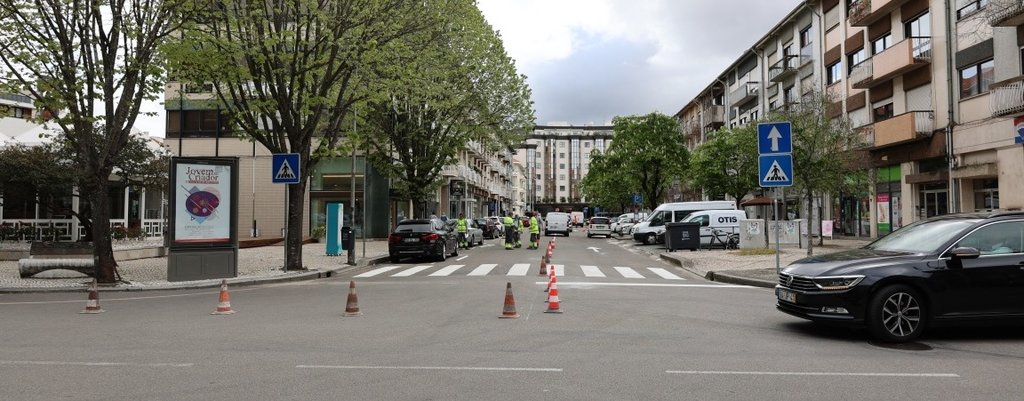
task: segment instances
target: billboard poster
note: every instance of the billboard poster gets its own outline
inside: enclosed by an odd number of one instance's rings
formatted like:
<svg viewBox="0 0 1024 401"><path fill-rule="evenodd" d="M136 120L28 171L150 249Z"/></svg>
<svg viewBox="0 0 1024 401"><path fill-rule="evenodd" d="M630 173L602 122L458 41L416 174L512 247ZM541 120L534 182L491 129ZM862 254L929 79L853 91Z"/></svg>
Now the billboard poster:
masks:
<svg viewBox="0 0 1024 401"><path fill-rule="evenodd" d="M174 186L176 214L173 241L177 243L229 243L231 239L232 171L230 165L203 164L180 162L175 165Z"/></svg>
<svg viewBox="0 0 1024 401"><path fill-rule="evenodd" d="M877 206L877 226L880 235L889 233L891 230L890 218L891 214L890 196L889 194L879 194L876 196Z"/></svg>

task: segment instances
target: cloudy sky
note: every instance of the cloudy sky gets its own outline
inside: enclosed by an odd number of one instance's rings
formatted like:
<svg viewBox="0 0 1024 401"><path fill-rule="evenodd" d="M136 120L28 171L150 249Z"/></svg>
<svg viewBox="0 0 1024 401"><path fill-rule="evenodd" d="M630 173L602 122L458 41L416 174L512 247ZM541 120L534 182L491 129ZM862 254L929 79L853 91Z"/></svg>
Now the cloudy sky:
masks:
<svg viewBox="0 0 1024 401"><path fill-rule="evenodd" d="M564 122L576 125L608 123L616 115L645 114L656 110L671 115L677 111L799 4L800 0L477 0L488 21L502 34L507 53L516 60L518 69L527 76L533 95L538 123ZM148 103L143 111L156 112L155 116L140 116L139 128L159 137L164 135L164 115L161 103Z"/></svg>

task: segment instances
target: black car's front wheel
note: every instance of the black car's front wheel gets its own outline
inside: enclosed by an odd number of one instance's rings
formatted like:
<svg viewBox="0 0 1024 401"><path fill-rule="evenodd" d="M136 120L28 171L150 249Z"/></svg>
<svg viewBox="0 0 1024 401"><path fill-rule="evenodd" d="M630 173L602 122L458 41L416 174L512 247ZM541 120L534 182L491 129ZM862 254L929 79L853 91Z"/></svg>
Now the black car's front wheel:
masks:
<svg viewBox="0 0 1024 401"><path fill-rule="evenodd" d="M923 297L916 290L904 285L893 285L881 289L872 296L867 315L867 324L869 332L873 338L882 341L896 343L912 341L919 337L922 333L926 324L927 312Z"/></svg>

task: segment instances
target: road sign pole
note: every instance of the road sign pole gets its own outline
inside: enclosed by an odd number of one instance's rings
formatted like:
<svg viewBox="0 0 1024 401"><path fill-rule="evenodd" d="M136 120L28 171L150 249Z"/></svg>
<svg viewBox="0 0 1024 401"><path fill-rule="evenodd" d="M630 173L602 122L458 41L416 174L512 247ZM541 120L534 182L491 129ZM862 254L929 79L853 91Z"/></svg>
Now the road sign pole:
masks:
<svg viewBox="0 0 1024 401"><path fill-rule="evenodd" d="M780 272L781 268L780 259L780 229L781 221L779 218L779 198L780 188L776 187L774 192L775 192L773 199L775 219L775 231L776 253L775 257L776 261L776 267L777 277Z"/></svg>

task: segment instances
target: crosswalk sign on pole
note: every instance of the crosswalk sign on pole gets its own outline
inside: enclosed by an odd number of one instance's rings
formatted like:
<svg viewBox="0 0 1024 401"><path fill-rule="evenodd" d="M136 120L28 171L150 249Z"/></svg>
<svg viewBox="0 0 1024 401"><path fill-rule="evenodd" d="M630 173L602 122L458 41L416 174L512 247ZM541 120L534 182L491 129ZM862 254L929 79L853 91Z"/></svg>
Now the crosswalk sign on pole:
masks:
<svg viewBox="0 0 1024 401"><path fill-rule="evenodd" d="M759 179L761 187L788 187L793 185L793 168L792 155L788 154L774 154L772 155L763 155L759 156Z"/></svg>
<svg viewBox="0 0 1024 401"><path fill-rule="evenodd" d="M299 153L288 153L286 154L273 154L272 163L272 183L294 184L299 183L300 177Z"/></svg>

